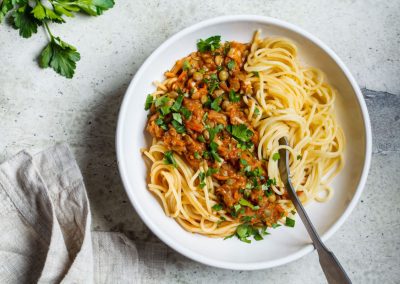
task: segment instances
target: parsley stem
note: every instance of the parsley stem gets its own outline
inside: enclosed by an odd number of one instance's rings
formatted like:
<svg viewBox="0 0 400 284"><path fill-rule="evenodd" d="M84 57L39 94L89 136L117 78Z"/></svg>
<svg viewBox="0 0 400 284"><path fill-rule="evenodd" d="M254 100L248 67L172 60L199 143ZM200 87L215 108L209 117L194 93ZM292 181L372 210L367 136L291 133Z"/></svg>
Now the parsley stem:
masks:
<svg viewBox="0 0 400 284"><path fill-rule="evenodd" d="M45 20L44 25L50 37L50 38L52 42L54 37L50 30L48 26L47 21L46 22Z"/></svg>

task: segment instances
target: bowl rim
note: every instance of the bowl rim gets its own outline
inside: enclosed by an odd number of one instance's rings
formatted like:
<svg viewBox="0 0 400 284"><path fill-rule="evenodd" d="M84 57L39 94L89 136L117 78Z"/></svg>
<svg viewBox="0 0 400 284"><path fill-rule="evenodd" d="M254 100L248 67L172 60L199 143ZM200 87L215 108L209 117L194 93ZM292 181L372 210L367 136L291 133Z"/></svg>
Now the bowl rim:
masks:
<svg viewBox="0 0 400 284"><path fill-rule="evenodd" d="M238 270L253 270L264 269L282 265L298 259L315 250L312 244L308 244L295 253L279 259L259 262L255 263L240 263L216 260L199 254L192 251L169 237L160 229L154 225L150 218L148 218L142 206L134 197L134 192L129 185L127 169L123 165L123 139L124 119L125 115L128 110L128 99L130 94L137 84L139 79L144 71L149 65L153 58L163 51L169 44L186 35L202 28L222 23L231 22L243 22L250 21L273 25L287 29L299 34L312 42L327 53L341 69L351 85L356 95L359 106L361 110L364 125L365 139L365 155L363 169L354 195L344 212L337 220L321 237L323 241L327 240L336 232L349 216L355 207L365 186L371 162L372 144L372 137L370 120L366 104L361 91L353 76L340 58L323 42L311 34L296 25L270 17L254 15L229 15L208 19L190 26L176 33L161 44L144 62L138 70L131 81L125 93L120 109L118 117L116 136L116 147L117 161L120 175L126 192L130 201L138 214L150 230L167 245L176 251L189 258L203 264L220 268Z"/></svg>

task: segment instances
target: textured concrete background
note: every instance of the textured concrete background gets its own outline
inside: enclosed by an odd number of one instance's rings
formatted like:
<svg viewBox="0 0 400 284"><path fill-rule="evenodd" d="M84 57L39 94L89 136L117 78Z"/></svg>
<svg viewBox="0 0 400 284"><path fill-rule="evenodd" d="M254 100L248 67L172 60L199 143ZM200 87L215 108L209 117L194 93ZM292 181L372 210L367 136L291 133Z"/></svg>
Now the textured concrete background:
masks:
<svg viewBox="0 0 400 284"><path fill-rule="evenodd" d="M0 25L0 162L24 148L34 152L60 141L68 142L76 156L86 181L92 208L94 229L121 231L142 245L152 242L159 243L160 251L168 255L162 271L149 268L143 283L267 283L325 283L315 252L293 263L273 269L251 272L221 270L196 263L165 247L145 226L131 207L125 194L117 171L114 147L114 135L118 110L123 95L132 77L148 55L168 37L187 26L215 16L229 14L255 14L275 17L296 24L314 34L330 46L344 61L353 73L363 90L372 121L374 143L371 169L366 188L358 205L346 223L327 243L340 259L355 283L400 283L400 116L400 1L359 1L353 0L327 1L228 1L175 1L136 1L120 0L112 10L97 18L77 17L62 25L52 25L53 33L78 47L82 57L73 80L67 80L50 71L38 69L35 59L46 41L43 29L30 39L23 39L8 25ZM155 252L154 258L162 257Z"/></svg>

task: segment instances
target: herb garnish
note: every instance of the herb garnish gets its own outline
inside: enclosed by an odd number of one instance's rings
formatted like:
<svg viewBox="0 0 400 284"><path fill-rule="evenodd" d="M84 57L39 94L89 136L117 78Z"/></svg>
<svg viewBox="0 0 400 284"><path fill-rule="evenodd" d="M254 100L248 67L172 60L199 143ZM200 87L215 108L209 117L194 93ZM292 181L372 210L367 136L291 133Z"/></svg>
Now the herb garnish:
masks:
<svg viewBox="0 0 400 284"><path fill-rule="evenodd" d="M250 140L250 139L253 135L253 132L244 124L241 124L237 125L229 125L227 126L227 130L233 137L242 142L246 142Z"/></svg>
<svg viewBox="0 0 400 284"><path fill-rule="evenodd" d="M167 164L172 164L173 166L177 168L178 166L175 159L174 160L173 152L171 151L167 151L166 153L165 151L164 158L164 163Z"/></svg>
<svg viewBox="0 0 400 284"><path fill-rule="evenodd" d="M73 17L75 13L82 12L92 16L100 15L106 10L114 7L114 0L76 0L72 1L56 0L47 1L50 5L43 5L41 1L15 0L3 0L0 4L0 22L10 13L11 17L10 19L15 29L18 29L21 37L28 38L37 32L37 27L43 25L49 36L49 42L42 51L39 57L39 67L44 68L50 67L57 73L67 78L72 78L76 68L76 64L80 59L80 55L75 47L63 41L58 37L52 34L49 27L49 23L65 23L64 16Z"/></svg>
<svg viewBox="0 0 400 284"><path fill-rule="evenodd" d="M289 227L294 227L295 225L295 220L288 217L286 217L286 220L285 225Z"/></svg>
<svg viewBox="0 0 400 284"><path fill-rule="evenodd" d="M217 35L216 36L212 36L204 40L202 39L199 40L197 44L197 48L199 52L202 52L213 51L218 48L220 47L221 36Z"/></svg>
<svg viewBox="0 0 400 284"><path fill-rule="evenodd" d="M236 93L235 92L234 90L230 90L229 93L229 99L230 101L235 103L240 101L240 95Z"/></svg>

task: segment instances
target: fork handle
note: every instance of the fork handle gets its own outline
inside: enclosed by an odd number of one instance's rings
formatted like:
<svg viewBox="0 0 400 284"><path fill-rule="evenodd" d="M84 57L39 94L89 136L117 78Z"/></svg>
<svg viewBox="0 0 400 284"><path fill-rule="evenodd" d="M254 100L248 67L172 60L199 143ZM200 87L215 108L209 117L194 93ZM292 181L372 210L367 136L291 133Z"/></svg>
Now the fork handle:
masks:
<svg viewBox="0 0 400 284"><path fill-rule="evenodd" d="M333 253L324 245L315 229L310 220L296 193L295 192L290 180L288 177L285 185L288 190L289 197L294 201L293 203L299 215L309 234L318 253L319 259L320 264L324 273L329 284L350 284L352 283L350 279L341 265Z"/></svg>

